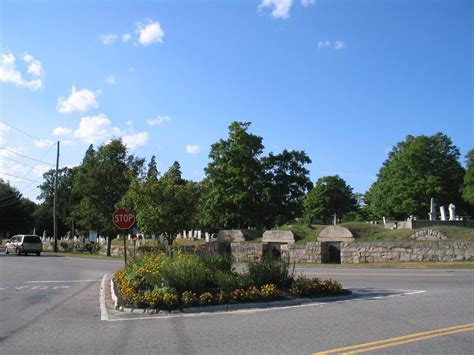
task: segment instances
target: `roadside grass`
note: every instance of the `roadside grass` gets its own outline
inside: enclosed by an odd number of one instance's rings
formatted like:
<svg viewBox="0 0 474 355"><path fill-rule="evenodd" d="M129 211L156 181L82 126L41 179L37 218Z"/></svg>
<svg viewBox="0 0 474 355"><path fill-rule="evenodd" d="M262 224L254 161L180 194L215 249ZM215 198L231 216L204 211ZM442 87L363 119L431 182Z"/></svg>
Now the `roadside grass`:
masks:
<svg viewBox="0 0 474 355"><path fill-rule="evenodd" d="M474 269L474 261L461 261L459 262L407 262L385 263L371 263L349 264L327 264L305 263L296 264L296 270L303 268L326 269Z"/></svg>
<svg viewBox="0 0 474 355"><path fill-rule="evenodd" d="M109 256L94 254L79 253L71 252L58 252L56 253L51 251L47 251L42 253L42 255L50 256L69 257L73 257L89 259L93 259L112 260L123 260L123 256Z"/></svg>

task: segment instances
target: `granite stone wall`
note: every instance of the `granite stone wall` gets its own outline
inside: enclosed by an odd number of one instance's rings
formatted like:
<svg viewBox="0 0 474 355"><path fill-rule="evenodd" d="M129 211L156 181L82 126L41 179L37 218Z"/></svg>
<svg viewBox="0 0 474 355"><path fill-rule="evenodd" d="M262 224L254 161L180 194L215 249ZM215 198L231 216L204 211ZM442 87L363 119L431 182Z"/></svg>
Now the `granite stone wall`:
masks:
<svg viewBox="0 0 474 355"><path fill-rule="evenodd" d="M473 242L469 241L453 241L449 242L441 241L418 241L414 242L354 242L341 244L341 264L354 263L379 263L421 261L431 261L435 262L439 261L448 262L473 260Z"/></svg>
<svg viewBox="0 0 474 355"><path fill-rule="evenodd" d="M305 246L301 245L291 244L281 246L282 257L289 257L290 262L303 263L305 262L310 263L321 263L321 242L308 242Z"/></svg>
<svg viewBox="0 0 474 355"><path fill-rule="evenodd" d="M230 243L231 249L232 260L236 262L242 262L257 261L262 259L263 253L263 244L255 242L246 242L244 243Z"/></svg>

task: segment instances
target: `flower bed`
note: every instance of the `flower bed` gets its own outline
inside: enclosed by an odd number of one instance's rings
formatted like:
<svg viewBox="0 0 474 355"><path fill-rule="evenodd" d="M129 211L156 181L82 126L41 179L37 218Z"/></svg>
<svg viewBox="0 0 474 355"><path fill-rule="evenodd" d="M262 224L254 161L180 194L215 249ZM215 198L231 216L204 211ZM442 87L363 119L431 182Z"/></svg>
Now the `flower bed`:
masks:
<svg viewBox="0 0 474 355"><path fill-rule="evenodd" d="M231 270L231 260L226 256L199 256L180 253L173 258L163 254L148 254L135 258L123 269L118 272L112 277L124 306L135 308L150 308L164 310L170 310L188 307L267 301L300 297L311 297L331 295L340 295L344 293L341 284L331 280L311 279L303 277L295 278L294 273L290 271L288 263L284 261L266 260L250 264L248 273L240 274Z"/></svg>

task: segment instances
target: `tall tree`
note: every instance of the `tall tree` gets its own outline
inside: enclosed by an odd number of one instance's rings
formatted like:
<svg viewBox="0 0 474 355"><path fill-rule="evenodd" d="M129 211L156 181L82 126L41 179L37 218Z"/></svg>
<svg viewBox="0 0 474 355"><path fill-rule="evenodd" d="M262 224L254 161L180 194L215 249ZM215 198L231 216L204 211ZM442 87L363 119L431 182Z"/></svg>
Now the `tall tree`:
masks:
<svg viewBox="0 0 474 355"><path fill-rule="evenodd" d="M471 211L474 206L474 149L471 149L466 155L466 164L467 168L466 173L463 180L462 193L462 197L467 203L471 205Z"/></svg>
<svg viewBox="0 0 474 355"><path fill-rule="evenodd" d="M194 227L199 201L200 193L199 184L183 179L179 163L175 162L163 175L161 178L157 179L157 173L153 171L156 165L153 158L149 165L148 173L144 179L135 179L123 199L121 204L135 211L137 220L137 224L140 230L146 233L153 234L164 234L171 243L178 231L185 229L189 229Z"/></svg>
<svg viewBox="0 0 474 355"><path fill-rule="evenodd" d="M34 220L33 213L35 209L35 203L26 198L23 197L21 193L7 182L0 178L0 237L5 237L7 238L15 234L22 233L31 233L34 227Z"/></svg>
<svg viewBox="0 0 474 355"><path fill-rule="evenodd" d="M248 132L250 122L233 122L229 127L229 136L226 140L222 139L212 145L209 155L210 161L205 169L207 192L203 202L203 223L208 226L223 227L243 227L261 225L262 221L259 211L263 189L263 171L259 158L263 150L262 138Z"/></svg>
<svg viewBox="0 0 474 355"><path fill-rule="evenodd" d="M70 230L72 219L72 212L74 205L74 200L72 192L75 168L64 167L58 170L57 201L57 209L58 235L64 235L68 229ZM39 197L41 203L35 212L35 216L37 219L36 227L38 231L46 230L51 234L53 230L53 209L54 193L55 171L56 170L52 169L43 174L44 181L39 187L41 191Z"/></svg>
<svg viewBox="0 0 474 355"><path fill-rule="evenodd" d="M385 216L403 220L410 215L415 215L421 218L427 218L430 206L430 200L433 196L438 206L447 205L452 202L457 206L462 206L460 190L463 180L464 170L458 160L460 155L459 149L453 145L451 139L442 133L437 133L432 136L409 136L403 141L398 143L389 154L378 174L377 180L370 188L365 197L372 217L378 218Z"/></svg>
<svg viewBox="0 0 474 355"><path fill-rule="evenodd" d="M114 139L107 144L103 145L96 151L90 146L78 171L74 180L73 192L78 198L79 202L75 207L74 214L79 227L85 232L91 229L96 230L102 235L109 237L107 254L110 255L111 239L119 232L113 225L111 220L114 210L128 189L132 180L139 175L144 161L128 154L128 150L120 139Z"/></svg>
<svg viewBox="0 0 474 355"><path fill-rule="evenodd" d="M312 184L309 177L309 171L304 164L310 164L311 160L304 151L289 151L285 149L282 153L275 155L271 152L268 157L261 158L265 176L265 202L264 209L266 218L265 223L267 227L288 223L301 216L303 211L303 199L308 190L312 189Z"/></svg>
<svg viewBox="0 0 474 355"><path fill-rule="evenodd" d="M357 200L350 186L339 175L323 177L317 180L315 187L308 193L304 201L305 218L308 222L312 223L316 222L325 224L332 223L334 214L336 214L338 219L344 219L344 216L351 212L356 212L358 208Z"/></svg>

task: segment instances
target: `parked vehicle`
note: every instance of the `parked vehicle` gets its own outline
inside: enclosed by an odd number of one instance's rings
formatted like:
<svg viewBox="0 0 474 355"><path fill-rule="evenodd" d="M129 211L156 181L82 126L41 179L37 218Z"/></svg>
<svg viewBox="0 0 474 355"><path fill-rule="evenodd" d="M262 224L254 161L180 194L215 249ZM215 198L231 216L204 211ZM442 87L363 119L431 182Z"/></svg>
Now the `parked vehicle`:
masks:
<svg viewBox="0 0 474 355"><path fill-rule="evenodd" d="M33 235L16 235L6 242L5 247L5 254L14 253L18 255L26 254L31 253L35 253L38 257L42 251L42 242L39 236Z"/></svg>

